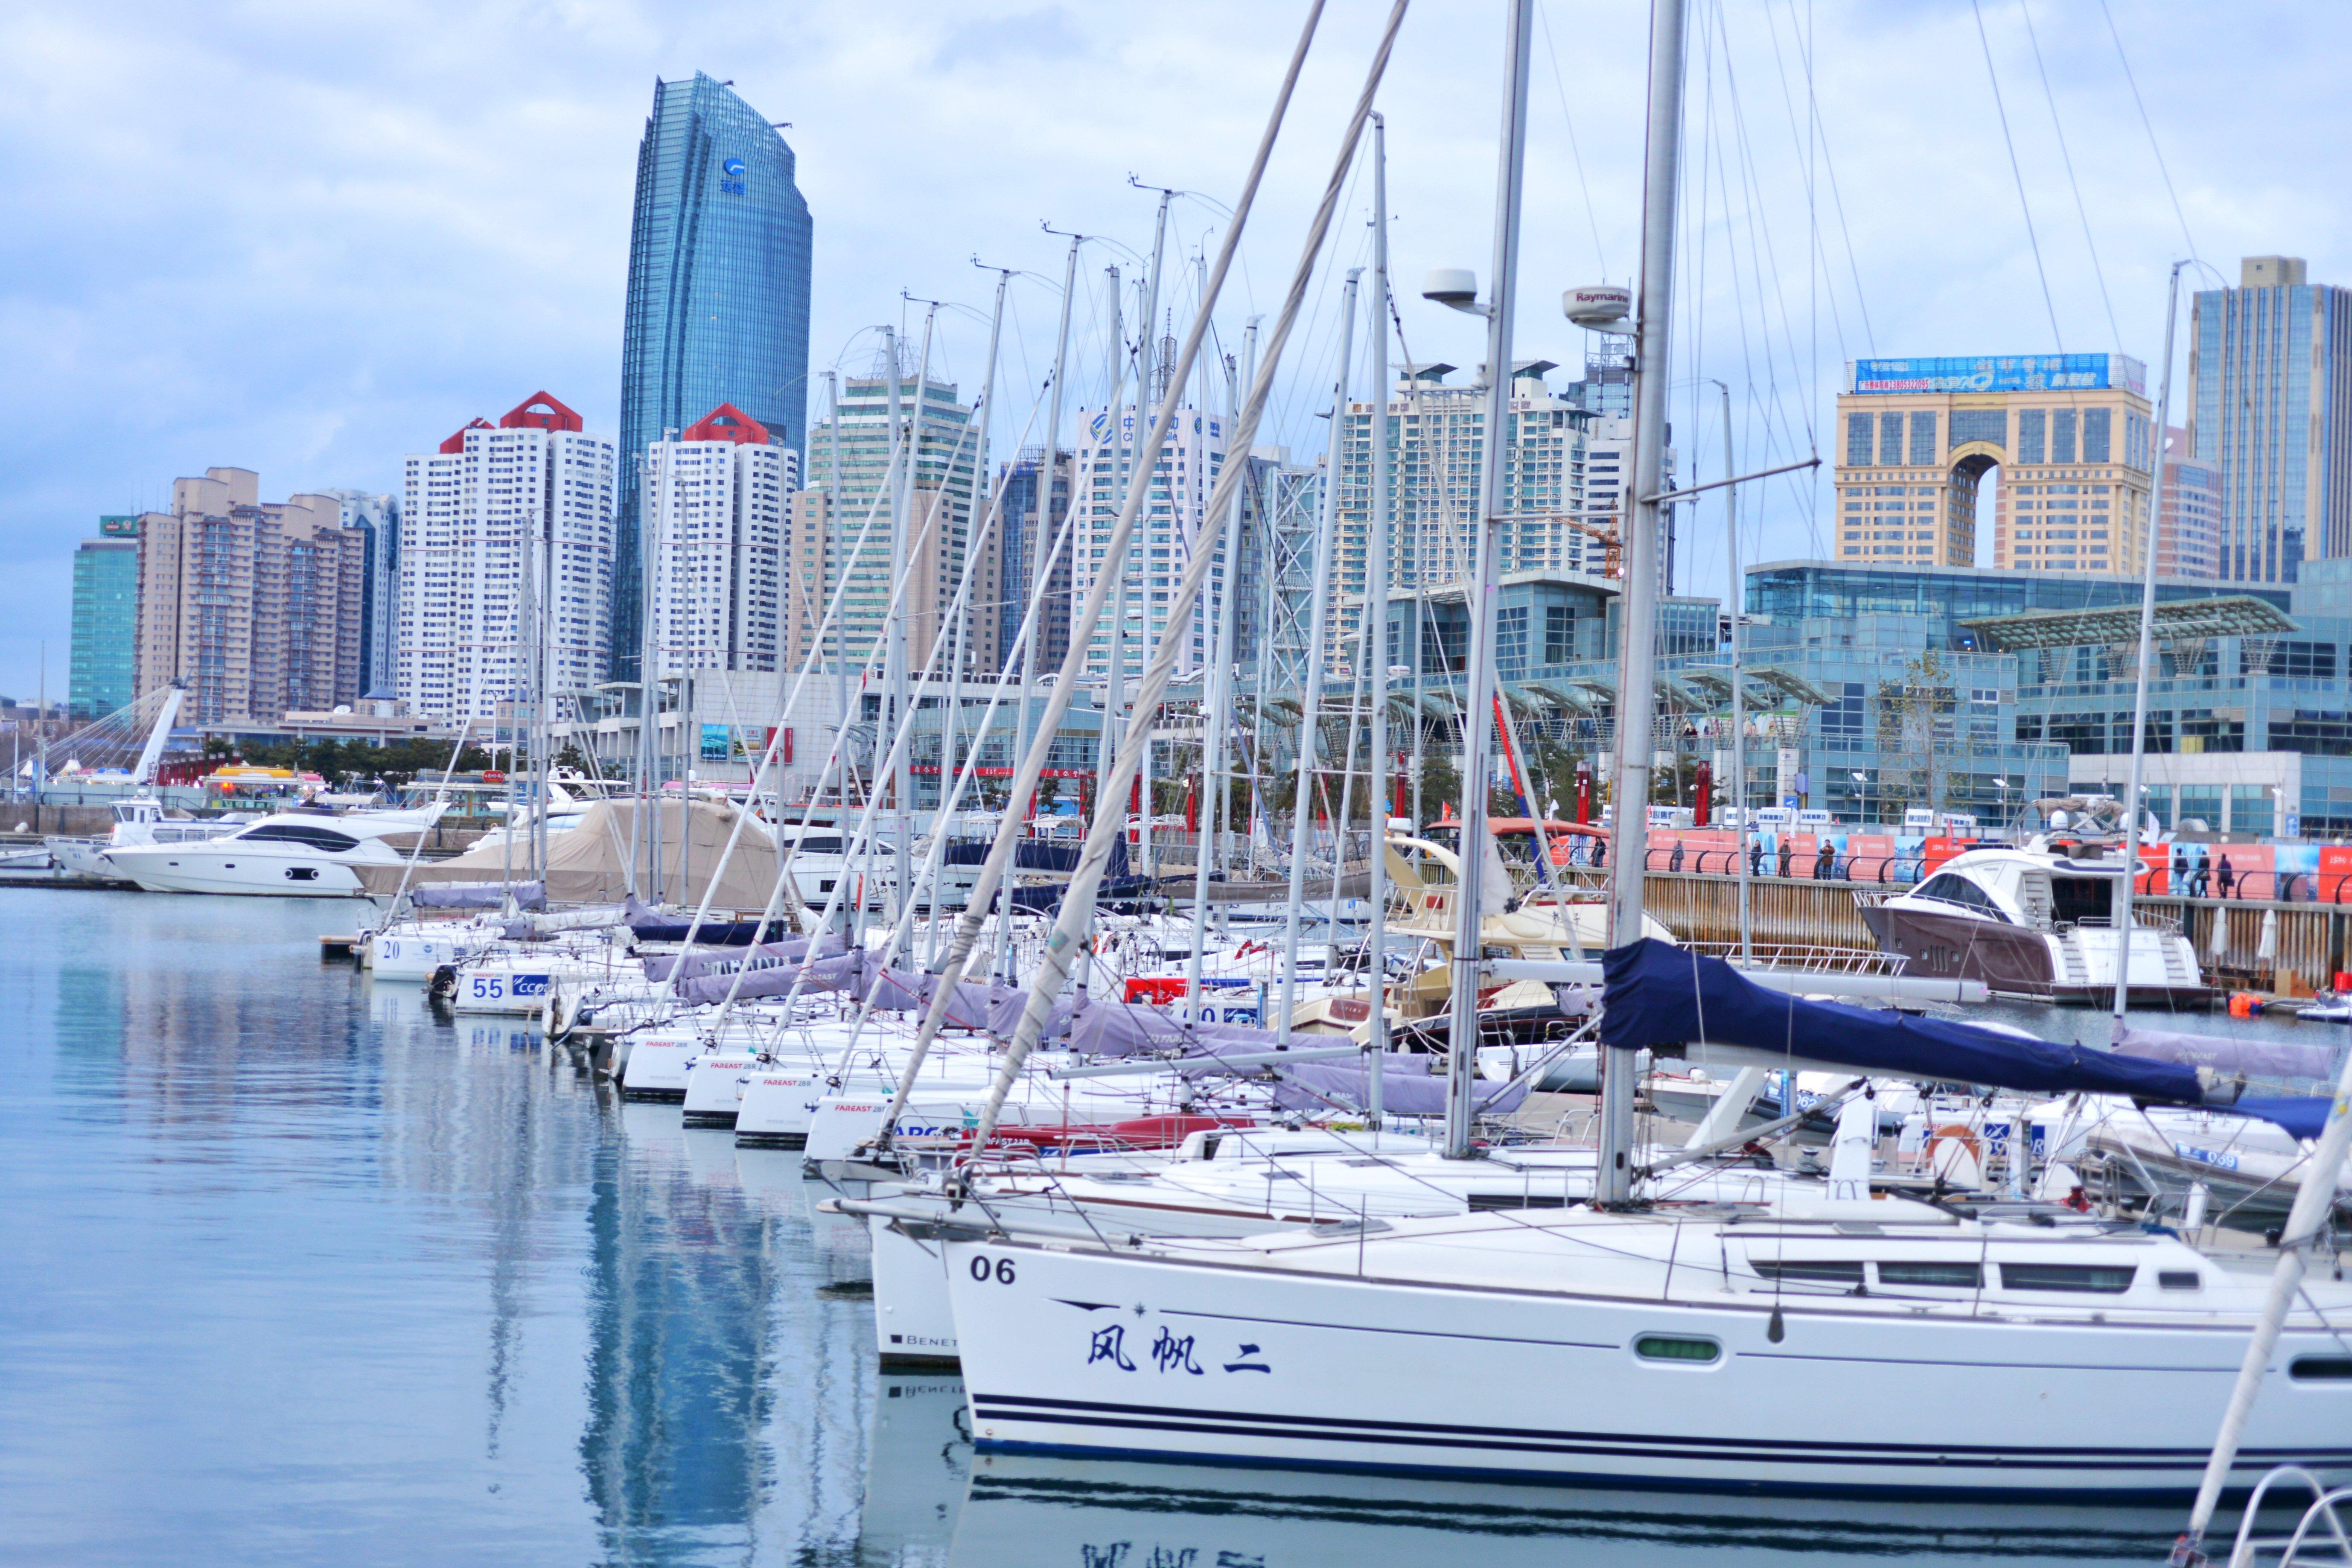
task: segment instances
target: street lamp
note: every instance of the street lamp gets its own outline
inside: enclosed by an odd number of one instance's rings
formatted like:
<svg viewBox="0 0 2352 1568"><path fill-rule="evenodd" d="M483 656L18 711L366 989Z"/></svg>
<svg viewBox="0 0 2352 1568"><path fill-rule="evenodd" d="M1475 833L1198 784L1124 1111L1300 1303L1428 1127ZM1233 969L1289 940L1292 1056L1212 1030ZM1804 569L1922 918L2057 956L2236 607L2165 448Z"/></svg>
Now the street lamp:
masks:
<svg viewBox="0 0 2352 1568"><path fill-rule="evenodd" d="M1867 795L1867 780L1864 773L1855 770L1850 774L1857 785L1862 803L1861 808L1864 826L1869 825Z"/></svg>

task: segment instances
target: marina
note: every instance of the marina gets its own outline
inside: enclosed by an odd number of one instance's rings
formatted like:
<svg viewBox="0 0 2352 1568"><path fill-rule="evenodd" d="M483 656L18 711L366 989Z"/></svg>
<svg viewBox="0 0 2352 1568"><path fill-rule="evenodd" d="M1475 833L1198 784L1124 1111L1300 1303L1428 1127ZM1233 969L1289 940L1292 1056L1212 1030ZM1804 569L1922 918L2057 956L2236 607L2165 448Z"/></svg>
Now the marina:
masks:
<svg viewBox="0 0 2352 1568"><path fill-rule="evenodd" d="M1573 98L1546 5L1310 4L1248 34L1200 117L1202 190L1125 175L1126 238L1039 222L1055 272L1000 264L994 227L928 196L964 268L810 357L814 221L791 129L709 70L656 79L630 211L617 408L531 394L412 444L391 491L264 489L250 468L187 472L76 552L69 696L9 714L0 904L0 1558L30 1563L532 1562L1219 1568L1400 1562L2352 1563L2352 292L2310 283L2303 257L2202 260L2116 20L2105 27L2180 234L2133 235L2117 310L2085 199L2030 4L1995 6L2032 55L2114 351L2067 348L1984 5L1970 8L2053 353L1881 358L1859 253L1902 231L1893 203L1846 205L1828 160L1811 14L1680 0L1575 16ZM938 47L1013 73L1061 12ZM1572 177L1594 253L1558 276ZM1608 110L1597 202L1573 120ZM1750 120L1769 58L1788 124ZM2014 255L1968 287L2024 299Z"/></svg>

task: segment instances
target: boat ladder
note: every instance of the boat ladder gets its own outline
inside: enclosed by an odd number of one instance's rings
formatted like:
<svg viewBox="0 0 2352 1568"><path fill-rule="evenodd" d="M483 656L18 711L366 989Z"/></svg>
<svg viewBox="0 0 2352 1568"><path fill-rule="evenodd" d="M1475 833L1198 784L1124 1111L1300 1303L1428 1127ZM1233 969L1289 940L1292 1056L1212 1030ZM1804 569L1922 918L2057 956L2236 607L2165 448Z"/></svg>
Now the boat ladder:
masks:
<svg viewBox="0 0 2352 1568"><path fill-rule="evenodd" d="M2348 1533L2338 1508L2352 1500L2352 1487L2328 1490L2311 1471L2296 1465L2276 1467L2263 1477L2251 1493L2228 1561L2228 1568L2341 1568L2352 1564L2352 1533ZM2290 1534L2258 1537L2254 1530L2265 1497L2274 1485L2284 1482L2308 1489L2313 1498ZM2176 1563L2204 1563L2184 1536L2172 1557Z"/></svg>

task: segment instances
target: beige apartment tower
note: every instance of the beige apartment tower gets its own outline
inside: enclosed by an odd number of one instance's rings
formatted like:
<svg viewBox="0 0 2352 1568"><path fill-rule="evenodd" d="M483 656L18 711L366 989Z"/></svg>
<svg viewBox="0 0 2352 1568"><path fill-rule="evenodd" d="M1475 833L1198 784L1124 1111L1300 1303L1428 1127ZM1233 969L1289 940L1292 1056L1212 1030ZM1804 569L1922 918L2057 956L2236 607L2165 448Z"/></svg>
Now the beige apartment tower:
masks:
<svg viewBox="0 0 2352 1568"><path fill-rule="evenodd" d="M1829 553L1842 563L1930 568L1975 566L1980 486L1989 470L2001 470L1990 564L2004 569L2131 574L2141 571L2154 446L2143 365L2123 354L2031 355L1850 361L1847 390L1840 395L1836 521Z"/></svg>
<svg viewBox="0 0 2352 1568"><path fill-rule="evenodd" d="M205 727L274 726L287 710L324 711L360 698L364 534L341 525L341 504L331 496L298 495L282 503L260 503L257 474L237 468L211 468L201 477L176 479L171 512L144 514L140 521L140 584L134 684L139 696L176 681L187 689L182 722Z"/></svg>

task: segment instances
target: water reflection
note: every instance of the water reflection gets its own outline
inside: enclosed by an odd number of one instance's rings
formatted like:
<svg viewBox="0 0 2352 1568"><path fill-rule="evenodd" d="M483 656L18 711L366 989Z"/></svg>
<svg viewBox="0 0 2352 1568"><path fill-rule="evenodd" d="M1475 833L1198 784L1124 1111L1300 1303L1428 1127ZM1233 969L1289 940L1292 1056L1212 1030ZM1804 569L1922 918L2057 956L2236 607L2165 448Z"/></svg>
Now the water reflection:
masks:
<svg viewBox="0 0 2352 1568"><path fill-rule="evenodd" d="M959 1568L1302 1568L1429 1563L1456 1568L1469 1553L1485 1568L1583 1563L1693 1564L1693 1568L1759 1568L1800 1560L1825 1564L1896 1559L1936 1564L2062 1564L2105 1561L2161 1563L2179 1525L2179 1510L2158 1512L1608 1493L1389 1478L1070 1461L981 1455L956 1530L950 1561Z"/></svg>

